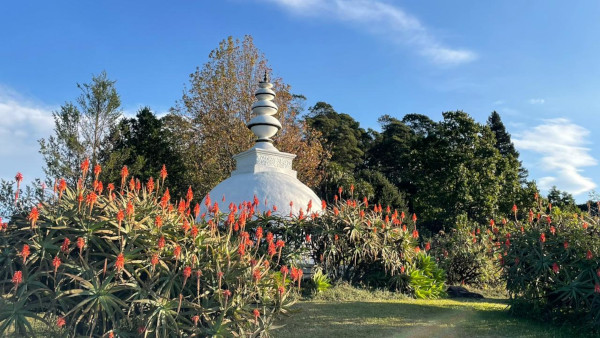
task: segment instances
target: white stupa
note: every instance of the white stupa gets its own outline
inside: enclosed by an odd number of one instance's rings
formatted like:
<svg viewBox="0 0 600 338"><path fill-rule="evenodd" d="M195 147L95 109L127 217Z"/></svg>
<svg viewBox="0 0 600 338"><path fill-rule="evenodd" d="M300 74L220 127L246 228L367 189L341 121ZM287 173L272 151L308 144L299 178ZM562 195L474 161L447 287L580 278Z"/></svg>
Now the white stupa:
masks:
<svg viewBox="0 0 600 338"><path fill-rule="evenodd" d="M312 212L321 212L321 200L312 190L297 179L297 172L292 169L292 161L297 155L281 152L274 147L272 138L282 127L278 119L273 116L277 113L278 107L273 101L276 95L272 89L272 85L265 74L263 81L259 82L259 88L255 94L257 100L252 106L252 112L254 116L246 126L258 137L253 148L233 156L236 163L236 169L229 178L223 181L210 191L209 195L212 201L219 203L221 210L225 210L230 203L238 205L246 201L252 202L256 196L259 202L258 210L262 212L270 210L275 214L279 214L285 216L291 213L298 215L301 209L306 215L308 205L312 200ZM205 212L205 199L202 203ZM224 195L225 202L222 201Z"/></svg>

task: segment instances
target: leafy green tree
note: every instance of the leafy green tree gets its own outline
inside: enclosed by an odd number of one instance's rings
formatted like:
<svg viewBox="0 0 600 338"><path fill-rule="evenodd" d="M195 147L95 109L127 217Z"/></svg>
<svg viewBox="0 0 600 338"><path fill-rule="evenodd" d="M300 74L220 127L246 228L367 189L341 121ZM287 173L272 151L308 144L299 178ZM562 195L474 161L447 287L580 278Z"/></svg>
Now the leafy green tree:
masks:
<svg viewBox="0 0 600 338"><path fill-rule="evenodd" d="M185 153L179 151L174 143L176 139L171 130L165 126L164 120L156 117L148 107L141 108L135 118L122 119L112 132L110 137L111 145L103 154L103 164L102 179L108 182L119 182L122 167L127 166L130 175L146 182L150 177L157 178L163 164L167 166L168 172L167 181L173 195L183 197L187 190L189 182L186 178L187 169L184 164Z"/></svg>
<svg viewBox="0 0 600 338"><path fill-rule="evenodd" d="M394 184L399 187L407 188L408 182L405 182L407 167L407 157L410 156L414 136L410 128L401 121L394 118L388 115L385 115L378 119L382 127L382 132L369 150L368 156L369 158L370 168L380 171Z"/></svg>
<svg viewBox="0 0 600 338"><path fill-rule="evenodd" d="M66 178L70 184L76 181L79 164L87 157L91 160L91 169L97 164L99 155L107 145L108 132L116 125L118 119L121 115L120 108L120 98L116 90L115 81L109 80L104 70L100 75L92 76L92 82L76 85L82 91L75 104L68 102L63 105L59 111L53 113L55 124L54 134L47 139L40 139L40 150L45 162L44 172L49 179L61 177Z"/></svg>
<svg viewBox="0 0 600 338"><path fill-rule="evenodd" d="M349 115L336 112L330 104L323 102L317 102L314 106L309 108L310 113L306 120L310 126L321 133L322 137L322 143L327 151L331 153L331 161L336 162L344 168L350 171L363 165L365 152L368 145L369 136L365 130Z"/></svg>
<svg viewBox="0 0 600 338"><path fill-rule="evenodd" d="M552 186L548 193L547 198L549 203L551 203L553 207L555 206L560 208L561 210L571 212L577 212L579 211L575 202L573 195L568 193L569 192L559 190L556 186Z"/></svg>
<svg viewBox="0 0 600 338"><path fill-rule="evenodd" d="M404 193L399 190L397 186L387 179L385 175L379 171L366 169L361 171L358 175L359 177L359 185L364 182L371 186L373 190L373 196L369 199L374 203L380 204L383 206L388 206L400 210L407 210L407 205Z"/></svg>

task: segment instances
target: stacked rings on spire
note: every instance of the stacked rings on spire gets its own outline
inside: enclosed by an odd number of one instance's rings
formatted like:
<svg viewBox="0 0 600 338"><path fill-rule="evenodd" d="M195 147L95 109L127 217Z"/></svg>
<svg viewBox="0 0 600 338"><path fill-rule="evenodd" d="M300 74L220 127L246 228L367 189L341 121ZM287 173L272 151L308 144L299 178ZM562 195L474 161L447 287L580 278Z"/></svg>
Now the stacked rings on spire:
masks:
<svg viewBox="0 0 600 338"><path fill-rule="evenodd" d="M265 78L265 80L259 83L259 89L255 92L255 96L258 101L252 105L252 112L254 116L247 124L248 128L257 136L256 142L273 142L272 138L282 127L278 119L273 116L277 113L278 107L273 101L275 97L275 92L270 89L274 86Z"/></svg>

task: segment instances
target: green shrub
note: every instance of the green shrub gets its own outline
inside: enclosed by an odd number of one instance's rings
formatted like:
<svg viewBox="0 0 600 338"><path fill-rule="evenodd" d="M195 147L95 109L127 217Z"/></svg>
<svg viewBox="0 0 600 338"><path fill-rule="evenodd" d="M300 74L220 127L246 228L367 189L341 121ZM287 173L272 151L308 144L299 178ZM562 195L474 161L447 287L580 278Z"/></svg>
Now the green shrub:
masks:
<svg viewBox="0 0 600 338"><path fill-rule="evenodd" d="M554 207L551 214L539 213L530 216L529 220L514 224L514 228L520 229L510 234L509 241L502 244L500 253L502 257L507 289L512 299L513 311L530 314L547 319L558 321L573 320L600 328L600 232L598 217L591 217L586 214L566 214Z"/></svg>
<svg viewBox="0 0 600 338"><path fill-rule="evenodd" d="M191 190L185 200L171 202L168 191L149 182L144 186L132 179L126 185L125 172L122 184L117 190L111 184L104 189L95 181L93 190L80 184L72 189L60 182L51 200L42 202L26 216L16 215L0 235L0 267L3 275L0 311L0 336L12 331L19 335L31 335L33 321L49 327L58 327L60 336L131 336L137 333L147 336L196 336L267 335L277 314L285 313L291 302L290 291L299 284L272 268L278 263L272 257L256 254L257 233L250 234L244 229L243 220L250 217L248 208L243 208L230 216L219 211L217 204L211 205L212 212L201 223L194 223L199 208L193 208ZM242 225L234 231L233 224ZM86 170L80 182L85 181Z"/></svg>
<svg viewBox="0 0 600 338"><path fill-rule="evenodd" d="M417 264L417 253L429 250L431 243L419 243L420 236L416 224L416 216L406 219L405 213L375 205L370 207L366 198L361 202L354 199L342 200L340 195L336 196L336 202L329 206L323 205L317 214L313 205L306 209L308 217L303 214L298 217L282 218L269 216L259 223L265 225L265 230L273 233L275 237L283 239L287 245L282 250L281 257L282 265L308 258L334 282L344 281L356 285L373 288L384 288L414 295L414 288L410 287L411 272L420 269ZM443 282L436 279L436 287ZM432 291L431 295L437 295L437 291ZM422 291L428 287L423 285ZM268 248L262 247L263 252Z"/></svg>
<svg viewBox="0 0 600 338"><path fill-rule="evenodd" d="M431 253L439 262L440 266L446 271L448 284L460 284L473 285L479 287L499 287L502 283L499 259L495 253L494 241L505 232L496 227L485 226L469 221L465 215L460 215L455 227L448 233L442 231L434 236L433 247ZM497 230L492 232L492 228ZM501 229L505 227L500 225Z"/></svg>
<svg viewBox="0 0 600 338"><path fill-rule="evenodd" d="M417 255L414 265L410 270L410 280L409 285L417 298L439 298L445 295L445 273L443 269L439 268L433 259L428 255L421 253Z"/></svg>

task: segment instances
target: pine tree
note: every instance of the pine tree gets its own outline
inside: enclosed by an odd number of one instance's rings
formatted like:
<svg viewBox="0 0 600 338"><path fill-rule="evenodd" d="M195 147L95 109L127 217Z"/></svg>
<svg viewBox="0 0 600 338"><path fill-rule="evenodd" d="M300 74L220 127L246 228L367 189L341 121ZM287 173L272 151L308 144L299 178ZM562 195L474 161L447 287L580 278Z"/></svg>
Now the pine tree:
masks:
<svg viewBox="0 0 600 338"><path fill-rule="evenodd" d="M515 148L510 135L507 131L501 119L499 114L494 110L488 118L487 124L494 133L496 138L496 142L495 147L500 151L501 155L505 156L512 155L516 159L518 159L519 155Z"/></svg>

